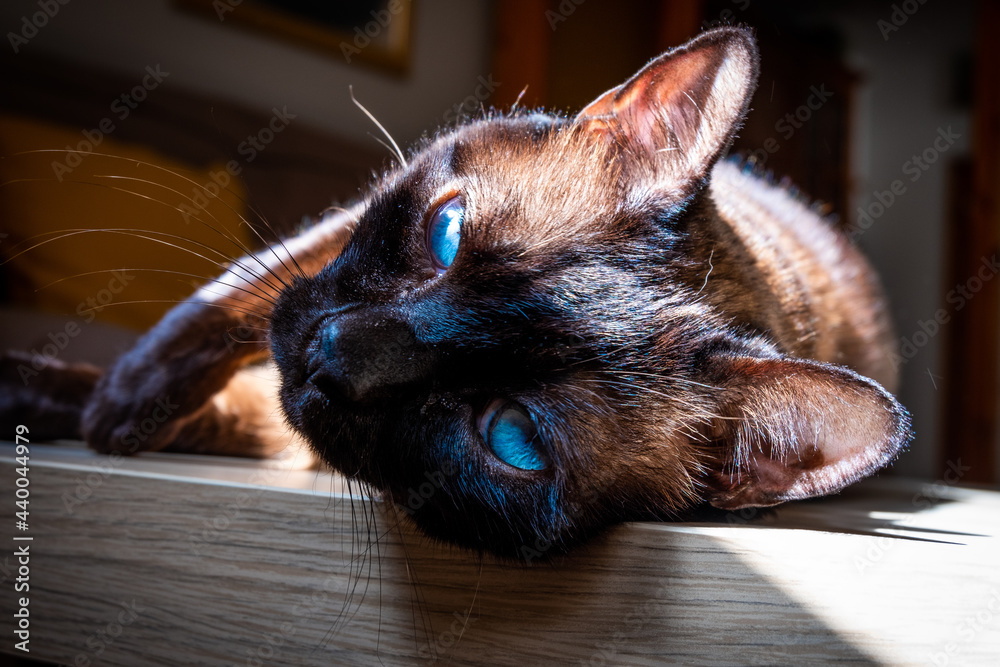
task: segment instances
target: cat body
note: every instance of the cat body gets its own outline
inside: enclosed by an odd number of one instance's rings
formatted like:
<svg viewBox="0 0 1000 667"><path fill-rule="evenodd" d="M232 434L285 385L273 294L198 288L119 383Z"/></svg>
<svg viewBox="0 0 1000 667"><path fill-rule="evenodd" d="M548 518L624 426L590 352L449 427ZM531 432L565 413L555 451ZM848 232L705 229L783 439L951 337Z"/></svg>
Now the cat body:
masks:
<svg viewBox="0 0 1000 667"><path fill-rule="evenodd" d="M768 331L783 353L851 367L893 392L898 381L891 360L896 347L882 291L869 264L845 237L788 191L738 169L733 163L720 162L713 170L710 192L721 228L701 246L722 247L731 255L725 262L722 275L740 285L728 294L724 285L716 285L710 296L714 305L738 322L757 330Z"/></svg>
<svg viewBox="0 0 1000 667"><path fill-rule="evenodd" d="M757 47L748 31L722 27L666 54L571 118L524 112L473 121L440 135L384 175L362 201L285 242L234 263L228 272L178 307L96 380L82 413L83 436L98 451L168 450L264 456L298 438L341 473L364 482L403 509L429 535L461 545L515 558L540 541L562 550L615 522L646 518L674 519L702 503L733 510L832 492L890 462L909 438L909 416L885 388L894 388L891 329L875 274L851 244L801 201L732 163L719 161L746 113L757 75ZM167 396L176 408L149 434L138 427ZM272 355L280 387L244 366ZM407 499L429 479L436 491L416 508ZM278 401L288 425L273 418Z"/></svg>

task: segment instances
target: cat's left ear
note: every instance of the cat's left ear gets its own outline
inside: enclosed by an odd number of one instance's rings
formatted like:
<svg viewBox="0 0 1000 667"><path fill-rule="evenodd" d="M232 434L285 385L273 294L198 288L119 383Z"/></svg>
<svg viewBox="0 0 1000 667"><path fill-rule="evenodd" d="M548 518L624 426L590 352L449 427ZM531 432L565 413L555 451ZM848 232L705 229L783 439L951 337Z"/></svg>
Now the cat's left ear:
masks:
<svg viewBox="0 0 1000 667"><path fill-rule="evenodd" d="M832 493L886 466L912 437L909 415L885 389L873 381L844 368L804 359L776 356L770 358L736 355L720 355L712 361L711 381L717 392L717 414L712 426L713 462L705 477L706 499L717 508L728 509L768 505Z"/></svg>
<svg viewBox="0 0 1000 667"><path fill-rule="evenodd" d="M626 143L634 150L661 158L657 163L667 167L671 177L681 180L702 179L729 144L741 123L756 85L759 68L757 47L751 32L741 28L725 27L705 32L686 44L671 50L653 60L625 83L604 93L580 112L575 122L587 130L601 134L611 140Z"/></svg>

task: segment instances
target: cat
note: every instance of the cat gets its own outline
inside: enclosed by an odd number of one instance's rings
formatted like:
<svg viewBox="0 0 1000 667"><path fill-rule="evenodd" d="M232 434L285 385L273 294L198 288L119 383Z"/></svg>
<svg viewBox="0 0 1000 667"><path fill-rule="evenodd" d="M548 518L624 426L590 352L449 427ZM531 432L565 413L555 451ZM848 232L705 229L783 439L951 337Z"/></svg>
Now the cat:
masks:
<svg viewBox="0 0 1000 667"><path fill-rule="evenodd" d="M104 373L92 368L52 363L22 403L63 414L99 452L175 451L266 456L296 437L340 473L363 482L402 509L427 535L469 548L515 559L538 547L559 553L617 522L640 519L676 519L703 505L731 511L831 493L889 464L911 438L909 415L894 397L893 338L877 277L857 250L812 209L782 189L722 158L744 118L759 74L756 42L748 29L722 26L665 53L570 118L528 110L493 113L441 133L383 174L359 203L270 248L234 262L226 273L172 310ZM244 366L271 357L270 374ZM270 418L279 403L288 424Z"/></svg>

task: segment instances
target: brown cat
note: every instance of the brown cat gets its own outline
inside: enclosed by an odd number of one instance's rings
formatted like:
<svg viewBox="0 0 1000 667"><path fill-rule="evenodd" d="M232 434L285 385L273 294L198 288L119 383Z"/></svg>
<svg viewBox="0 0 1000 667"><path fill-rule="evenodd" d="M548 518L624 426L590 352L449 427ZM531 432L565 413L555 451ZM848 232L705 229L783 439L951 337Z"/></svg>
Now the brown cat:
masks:
<svg viewBox="0 0 1000 667"><path fill-rule="evenodd" d="M293 437L272 416L275 387L240 368L271 354L281 382L278 397L288 423L328 464L394 500L431 536L507 556L523 555L542 545L559 551L612 523L639 518L677 518L705 502L722 509L762 506L833 492L887 464L910 438L908 413L892 398L891 333L879 287L869 266L846 239L790 194L720 159L740 125L756 83L759 56L751 33L738 28L714 29L654 60L624 84L601 95L573 119L520 111L476 120L439 136L380 178L362 202L283 243L237 262L217 281L178 306L98 379L82 413L82 434L99 452L165 450L264 456ZM42 388L59 386L73 368L52 368Z"/></svg>

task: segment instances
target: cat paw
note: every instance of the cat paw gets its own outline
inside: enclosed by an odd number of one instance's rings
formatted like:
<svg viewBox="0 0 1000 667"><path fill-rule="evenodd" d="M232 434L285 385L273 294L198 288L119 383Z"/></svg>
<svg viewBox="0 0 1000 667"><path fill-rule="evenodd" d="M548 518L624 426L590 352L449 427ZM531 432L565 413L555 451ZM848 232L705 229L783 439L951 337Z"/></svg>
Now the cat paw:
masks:
<svg viewBox="0 0 1000 667"><path fill-rule="evenodd" d="M123 372L122 365L118 364L98 384L82 415L81 428L83 436L90 447L101 453L117 452L126 455L162 449L176 432L181 424L180 418L189 411L182 409L181 401L157 382L155 373L137 381L134 373Z"/></svg>
<svg viewBox="0 0 1000 667"><path fill-rule="evenodd" d="M228 334L231 321L198 304L185 303L172 310L130 350L116 360L100 380L83 414L82 429L86 441L95 450L106 453L115 452L128 455L144 451L172 450L198 439L198 426L214 395L223 389L245 357L259 348L232 346L232 339Z"/></svg>
<svg viewBox="0 0 1000 667"><path fill-rule="evenodd" d="M172 411L179 407L169 397L155 401L150 405L143 401L128 400L116 401L105 396L88 405L83 415L81 431L84 439L91 448L102 453L116 452L129 455L144 451L154 451L164 448L177 429L177 423L169 421Z"/></svg>
<svg viewBox="0 0 1000 667"><path fill-rule="evenodd" d="M77 439L81 437L80 424L82 413L101 375L100 368L84 363L69 363L35 354L8 350L0 355L0 432L9 433L19 425L27 426L33 440Z"/></svg>

